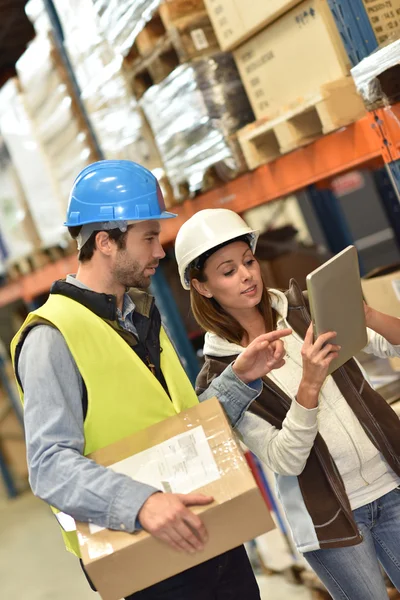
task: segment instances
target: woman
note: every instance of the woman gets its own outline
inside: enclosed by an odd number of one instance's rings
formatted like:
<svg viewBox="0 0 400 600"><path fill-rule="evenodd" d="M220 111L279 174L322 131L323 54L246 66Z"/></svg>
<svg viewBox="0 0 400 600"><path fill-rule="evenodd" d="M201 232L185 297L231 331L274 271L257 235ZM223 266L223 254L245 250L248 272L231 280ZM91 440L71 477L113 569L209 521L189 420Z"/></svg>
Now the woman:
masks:
<svg viewBox="0 0 400 600"><path fill-rule="evenodd" d="M291 328L292 332L284 341L286 356L263 380L263 391L234 426L246 444L276 475L278 493L284 507L297 546L335 599L358 600L383 600L388 598L379 564L383 567L396 587L400 589L400 423L395 413L379 394L372 389L354 358L328 377L328 367L341 350L334 343L335 332L324 334L314 341L306 299L294 280L286 293L266 288L254 253L258 237L236 213L223 209L199 211L183 225L176 238L176 254L183 288L190 289L192 310L197 321L206 331L204 353L206 361L196 383L200 392L262 334L275 329ZM369 341L365 351L381 357L400 356L400 320L365 307Z"/></svg>

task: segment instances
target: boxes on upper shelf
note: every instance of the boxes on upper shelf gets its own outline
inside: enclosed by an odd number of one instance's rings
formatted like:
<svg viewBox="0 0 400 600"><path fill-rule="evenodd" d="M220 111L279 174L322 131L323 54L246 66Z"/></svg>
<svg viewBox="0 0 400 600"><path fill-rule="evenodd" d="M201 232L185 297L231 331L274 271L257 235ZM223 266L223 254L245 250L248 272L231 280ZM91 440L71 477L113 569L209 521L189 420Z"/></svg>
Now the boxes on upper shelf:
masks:
<svg viewBox="0 0 400 600"><path fill-rule="evenodd" d="M205 0L208 11L221 47L224 50L231 50L239 45L300 2L302 0L253 0L250 2L247 0Z"/></svg>

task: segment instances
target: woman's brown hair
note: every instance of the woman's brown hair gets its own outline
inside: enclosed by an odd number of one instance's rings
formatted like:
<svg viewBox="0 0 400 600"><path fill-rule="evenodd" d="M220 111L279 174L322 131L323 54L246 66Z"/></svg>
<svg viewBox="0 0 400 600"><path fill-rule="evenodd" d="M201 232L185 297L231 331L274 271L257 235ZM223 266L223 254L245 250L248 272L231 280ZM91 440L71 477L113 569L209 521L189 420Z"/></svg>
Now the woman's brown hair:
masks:
<svg viewBox="0 0 400 600"><path fill-rule="evenodd" d="M204 330L215 334L225 339L230 342L241 345L247 333L245 330L235 318L226 312L214 298L208 298L200 294L195 288L192 282L193 278L203 282L207 281L203 264L201 268L193 266L190 270L189 274L190 282L190 295L192 312L199 326ZM267 332L275 330L277 320L275 311L272 307L269 294L263 278L263 293L259 304L257 308L264 318Z"/></svg>

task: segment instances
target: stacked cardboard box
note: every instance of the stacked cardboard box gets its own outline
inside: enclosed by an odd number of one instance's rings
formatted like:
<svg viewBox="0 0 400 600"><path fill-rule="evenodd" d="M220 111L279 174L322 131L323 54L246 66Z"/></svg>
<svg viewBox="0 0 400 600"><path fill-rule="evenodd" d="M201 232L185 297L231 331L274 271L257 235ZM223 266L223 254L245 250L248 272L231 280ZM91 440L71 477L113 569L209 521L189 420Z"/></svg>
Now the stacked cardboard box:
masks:
<svg viewBox="0 0 400 600"><path fill-rule="evenodd" d="M222 50L232 50L280 17L302 1L300 0L254 0L250 3L246 0L204 0L221 46ZM400 0L362 0L378 43L382 44L388 40L398 39L400 32Z"/></svg>
<svg viewBox="0 0 400 600"><path fill-rule="evenodd" d="M205 0L206 5L222 50L231 50L251 37L301 1L302 0L270 0L267 2L264 0L254 0L250 3L246 0Z"/></svg>
<svg viewBox="0 0 400 600"><path fill-rule="evenodd" d="M326 0L306 0L297 6L235 50L234 55L244 84L257 119L264 118L272 119L301 105L318 100L322 86L346 77L349 73L350 63Z"/></svg>
<svg viewBox="0 0 400 600"><path fill-rule="evenodd" d="M233 0L225 2L218 0L206 0L210 15L223 48L235 49L234 54L243 81L257 119L271 119L294 110L299 106L312 106L327 94L326 86L347 78L348 85L353 86L349 75L350 63L334 18L327 0L274 0L270 2L255 1L250 9L245 0ZM364 0L365 7L378 41L382 42L390 36L398 39L400 32L400 0L393 0L383 3L376 0ZM348 100L344 98L342 104L346 104ZM340 97L336 102L340 105Z"/></svg>
<svg viewBox="0 0 400 600"><path fill-rule="evenodd" d="M250 8L241 0L223 3L218 0L208 0L207 4L219 39L224 39L223 48L231 48L243 83L257 120L239 133L238 137L248 168L255 168L312 141L316 138L351 123L365 115L365 107L350 75L350 62L327 0L255 2Z"/></svg>

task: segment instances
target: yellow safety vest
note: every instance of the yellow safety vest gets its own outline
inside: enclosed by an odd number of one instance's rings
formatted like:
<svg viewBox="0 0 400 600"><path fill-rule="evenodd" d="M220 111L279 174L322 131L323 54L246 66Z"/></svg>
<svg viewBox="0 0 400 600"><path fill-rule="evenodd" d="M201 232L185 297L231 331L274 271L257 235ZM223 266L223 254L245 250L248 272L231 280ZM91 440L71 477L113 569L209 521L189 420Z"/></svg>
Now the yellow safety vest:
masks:
<svg viewBox="0 0 400 600"><path fill-rule="evenodd" d="M160 329L161 368L169 390L170 397L156 378L132 349L109 324L78 302L59 294L51 295L46 303L39 309L29 314L23 325L11 343L12 358L15 366L15 356L17 345L24 331L44 319L54 326L62 333L86 386L88 399L88 408L84 424L85 446L83 454L87 455L176 414L198 403L198 399L169 339L163 328ZM67 550L79 557L80 553L76 531L68 532L61 529ZM19 387L20 398L23 404L23 390Z"/></svg>

